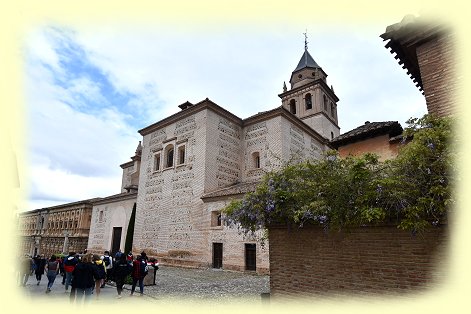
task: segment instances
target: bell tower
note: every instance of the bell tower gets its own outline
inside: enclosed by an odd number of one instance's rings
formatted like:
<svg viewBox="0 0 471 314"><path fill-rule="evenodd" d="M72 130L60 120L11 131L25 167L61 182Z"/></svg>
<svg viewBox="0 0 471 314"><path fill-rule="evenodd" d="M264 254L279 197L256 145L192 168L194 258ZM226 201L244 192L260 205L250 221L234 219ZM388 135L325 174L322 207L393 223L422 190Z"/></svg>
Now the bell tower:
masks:
<svg viewBox="0 0 471 314"><path fill-rule="evenodd" d="M319 65L315 61L308 51L307 40L307 35L305 32L305 43L304 52L294 71L292 72L290 80L290 90L287 90L285 82L282 92L279 96L282 100L282 106L300 119L324 137L330 140L336 137L340 134L340 129L338 125L337 108L338 97L335 94L333 88L327 85L327 75Z"/></svg>

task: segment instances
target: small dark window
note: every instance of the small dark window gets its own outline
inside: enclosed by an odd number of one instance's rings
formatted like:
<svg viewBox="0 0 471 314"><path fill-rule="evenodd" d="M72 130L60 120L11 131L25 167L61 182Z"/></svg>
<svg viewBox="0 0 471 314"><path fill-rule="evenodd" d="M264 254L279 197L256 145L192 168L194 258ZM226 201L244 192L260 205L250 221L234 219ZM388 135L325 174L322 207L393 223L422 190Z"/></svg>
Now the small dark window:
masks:
<svg viewBox="0 0 471 314"><path fill-rule="evenodd" d="M291 99L290 102L290 109L289 109L292 114L296 114L296 104L294 99Z"/></svg>
<svg viewBox="0 0 471 314"><path fill-rule="evenodd" d="M323 99L324 111L326 111L327 113L328 109L328 103L327 98L324 94Z"/></svg>
<svg viewBox="0 0 471 314"><path fill-rule="evenodd" d="M312 109L312 97L310 93L306 94L305 98L305 102L306 110Z"/></svg>
<svg viewBox="0 0 471 314"><path fill-rule="evenodd" d="M253 167L258 169L259 167L260 169L260 156L259 152L254 152L252 155L253 163Z"/></svg>
<svg viewBox="0 0 471 314"><path fill-rule="evenodd" d="M334 138L334 135L332 131L331 133L331 140L335 139Z"/></svg>
<svg viewBox="0 0 471 314"><path fill-rule="evenodd" d="M184 164L185 162L185 146L180 146L178 149L178 164Z"/></svg>
<svg viewBox="0 0 471 314"><path fill-rule="evenodd" d="M299 73L298 78L302 78L302 75L300 74Z"/></svg>
<svg viewBox="0 0 471 314"><path fill-rule="evenodd" d="M160 154L156 154L154 157L154 171L156 171L160 170L161 156Z"/></svg>
<svg viewBox="0 0 471 314"><path fill-rule="evenodd" d="M219 211L215 211L211 212L211 227L221 226L222 224L222 219L221 212Z"/></svg>
<svg viewBox="0 0 471 314"><path fill-rule="evenodd" d="M174 157L174 150L172 145L170 145L166 152L166 167L173 167Z"/></svg>
<svg viewBox="0 0 471 314"><path fill-rule="evenodd" d="M330 103L331 109L331 113L332 117L336 118L335 117L335 108L333 103L332 102Z"/></svg>

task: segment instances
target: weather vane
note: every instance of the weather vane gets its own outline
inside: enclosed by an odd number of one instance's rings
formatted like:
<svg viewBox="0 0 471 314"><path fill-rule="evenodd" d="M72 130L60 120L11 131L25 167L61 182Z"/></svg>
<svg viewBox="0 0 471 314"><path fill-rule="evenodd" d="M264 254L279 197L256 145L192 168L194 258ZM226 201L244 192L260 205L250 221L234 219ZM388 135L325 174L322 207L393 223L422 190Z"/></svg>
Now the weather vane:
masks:
<svg viewBox="0 0 471 314"><path fill-rule="evenodd" d="M309 49L308 48L307 33L307 28L305 33L303 33L305 37L305 50Z"/></svg>

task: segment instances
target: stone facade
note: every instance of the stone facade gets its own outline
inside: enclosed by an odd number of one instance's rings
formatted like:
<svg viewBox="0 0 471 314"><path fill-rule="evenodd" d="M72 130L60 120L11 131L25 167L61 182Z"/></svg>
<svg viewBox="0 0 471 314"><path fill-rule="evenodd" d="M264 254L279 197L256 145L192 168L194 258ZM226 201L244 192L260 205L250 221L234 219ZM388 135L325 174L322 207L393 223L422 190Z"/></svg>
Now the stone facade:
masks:
<svg viewBox="0 0 471 314"><path fill-rule="evenodd" d="M129 193L126 192L116 195L104 198L96 202L93 206L91 220L91 224L87 246L87 251L91 253L101 254L105 251L109 251L113 254L119 249L124 252L125 241L129 222L133 207L136 202L137 194L136 192Z"/></svg>
<svg viewBox="0 0 471 314"><path fill-rule="evenodd" d="M235 192L214 198L207 195L241 184L259 181L265 172L280 167L281 161L293 158L318 158L327 147L327 140L282 107L243 120L226 111L208 99L193 105L174 115L140 131L143 136L143 148L138 198L133 251L145 251L167 263L198 267L214 267L214 243L222 246L222 268L241 270L247 269L244 259L244 248L250 247L256 251L256 270L261 273L268 272L268 243L264 247L254 239L244 237L236 230L222 225L214 225L214 216L234 197L239 197L244 193Z"/></svg>
<svg viewBox="0 0 471 314"><path fill-rule="evenodd" d="M87 247L88 238L90 227L93 203L95 199L76 202L32 211L20 214L18 228L20 235L20 251L27 254L34 255L40 254L49 257L53 254L64 253L68 253L69 251L80 252L84 251Z"/></svg>

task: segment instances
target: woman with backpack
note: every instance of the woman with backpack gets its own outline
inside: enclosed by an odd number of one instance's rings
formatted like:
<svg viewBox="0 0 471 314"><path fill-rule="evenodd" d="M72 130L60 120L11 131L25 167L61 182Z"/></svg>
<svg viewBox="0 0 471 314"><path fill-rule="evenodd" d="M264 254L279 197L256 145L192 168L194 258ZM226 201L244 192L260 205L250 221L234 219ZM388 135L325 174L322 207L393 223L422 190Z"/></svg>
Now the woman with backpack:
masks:
<svg viewBox="0 0 471 314"><path fill-rule="evenodd" d="M46 293L50 292L56 277L59 272L59 263L55 255L52 255L49 261L47 262L46 266L48 282L47 287Z"/></svg>
<svg viewBox="0 0 471 314"><path fill-rule="evenodd" d="M100 290L103 283L106 277L106 270L104 262L101 259L99 255L94 254L92 260L93 258L93 266L95 270L97 278L95 278L95 284L96 298L98 299L100 294Z"/></svg>
<svg viewBox="0 0 471 314"><path fill-rule="evenodd" d="M144 287L143 282L144 278L147 274L147 263L142 259L141 255L137 255L136 259L133 263L132 276L133 284L132 282L131 296L133 295L136 287L137 282L139 282L140 293L141 297L143 295Z"/></svg>

